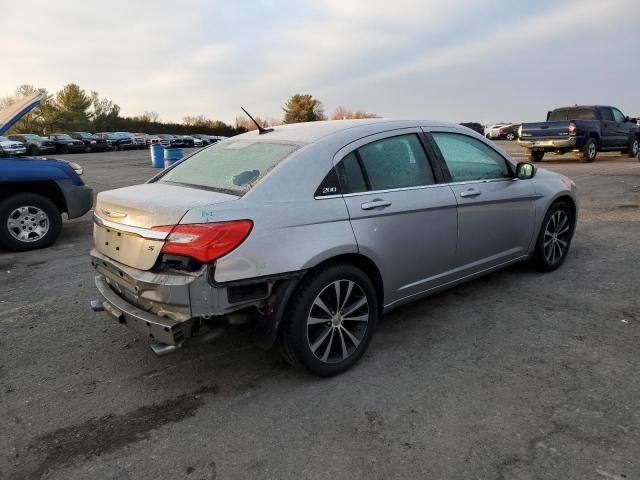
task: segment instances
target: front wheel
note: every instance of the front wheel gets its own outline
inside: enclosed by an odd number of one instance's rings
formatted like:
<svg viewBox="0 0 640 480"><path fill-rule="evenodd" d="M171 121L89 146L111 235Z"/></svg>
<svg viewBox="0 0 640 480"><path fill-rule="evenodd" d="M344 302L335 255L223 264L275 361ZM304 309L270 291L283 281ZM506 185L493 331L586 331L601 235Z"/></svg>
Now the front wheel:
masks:
<svg viewBox="0 0 640 480"><path fill-rule="evenodd" d="M39 150L37 146L33 145L32 145L28 147L27 151L27 155L30 156L35 156L39 154Z"/></svg>
<svg viewBox="0 0 640 480"><path fill-rule="evenodd" d="M552 205L545 216L537 241L535 249L534 258L535 263L539 270L547 272L557 269L564 261L569 250L575 226L575 220L572 209L564 201L559 201Z"/></svg>
<svg viewBox="0 0 640 480"><path fill-rule="evenodd" d="M371 281L365 273L354 266L338 264L318 269L308 274L297 287L287 308L280 338L280 348L286 360L294 366L302 366L316 376L327 377L339 374L353 366L365 352L372 338L378 318L378 302L375 289Z"/></svg>
<svg viewBox="0 0 640 480"><path fill-rule="evenodd" d="M0 244L8 249L16 251L24 251L47 247L55 241L61 231L62 221L60 213L54 204L47 198L38 194L23 193L10 196L0 204Z"/></svg>
<svg viewBox="0 0 640 480"><path fill-rule="evenodd" d="M633 158L637 157L640 151L640 138L636 136L630 141L628 150L625 152L624 156L628 158Z"/></svg>
<svg viewBox="0 0 640 480"><path fill-rule="evenodd" d="M507 133L506 138L506 140L511 141L515 140L516 136L515 133L509 132L511 133Z"/></svg>
<svg viewBox="0 0 640 480"><path fill-rule="evenodd" d="M580 154L580 160L584 163L592 163L596 158L598 151L598 144L596 139L592 137L588 137L586 141Z"/></svg>

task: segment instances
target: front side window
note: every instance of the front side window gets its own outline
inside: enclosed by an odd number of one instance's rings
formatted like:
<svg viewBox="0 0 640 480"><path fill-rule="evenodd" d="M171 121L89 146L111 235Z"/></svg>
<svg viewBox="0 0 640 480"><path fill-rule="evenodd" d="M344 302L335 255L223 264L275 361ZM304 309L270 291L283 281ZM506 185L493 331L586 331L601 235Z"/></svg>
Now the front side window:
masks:
<svg viewBox="0 0 640 480"><path fill-rule="evenodd" d="M612 110L615 121L620 123L624 122L624 115L618 109L614 108Z"/></svg>
<svg viewBox="0 0 640 480"><path fill-rule="evenodd" d="M602 117L604 121L613 121L613 116L610 108L603 108L602 111Z"/></svg>
<svg viewBox="0 0 640 480"><path fill-rule="evenodd" d="M298 148L298 145L260 141L237 140L202 150L185 160L169 171L157 181L161 183L184 185L222 191L236 195L242 195L248 191L269 171Z"/></svg>
<svg viewBox="0 0 640 480"><path fill-rule="evenodd" d="M512 177L504 158L487 145L476 139L462 134L446 133L433 133L432 135L450 172L453 182L507 178Z"/></svg>

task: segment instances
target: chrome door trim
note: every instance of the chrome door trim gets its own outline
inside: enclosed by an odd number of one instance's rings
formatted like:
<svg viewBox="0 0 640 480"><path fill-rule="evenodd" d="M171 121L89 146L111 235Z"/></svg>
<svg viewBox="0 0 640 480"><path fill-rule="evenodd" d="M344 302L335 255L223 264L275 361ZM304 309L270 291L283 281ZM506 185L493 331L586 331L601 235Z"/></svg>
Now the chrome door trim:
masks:
<svg viewBox="0 0 640 480"><path fill-rule="evenodd" d="M101 226L115 231L133 235L152 240L165 240L168 235L168 232L161 232L143 228L112 222L103 218L98 216L94 210L93 217L94 223Z"/></svg>

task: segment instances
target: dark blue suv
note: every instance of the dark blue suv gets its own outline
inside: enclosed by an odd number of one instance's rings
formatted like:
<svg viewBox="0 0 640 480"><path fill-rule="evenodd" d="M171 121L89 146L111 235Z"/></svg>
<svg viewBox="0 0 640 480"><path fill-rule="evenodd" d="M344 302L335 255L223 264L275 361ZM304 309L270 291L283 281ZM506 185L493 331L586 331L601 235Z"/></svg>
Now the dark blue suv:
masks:
<svg viewBox="0 0 640 480"><path fill-rule="evenodd" d="M69 218L80 217L93 206L93 190L85 185L81 177L82 168L75 163L62 160L39 158L19 157L17 158L0 158L0 246L15 251L30 250L49 246L56 240L62 228L62 214L66 213ZM21 101L0 112L0 136L23 116L40 103L41 95L37 95Z"/></svg>

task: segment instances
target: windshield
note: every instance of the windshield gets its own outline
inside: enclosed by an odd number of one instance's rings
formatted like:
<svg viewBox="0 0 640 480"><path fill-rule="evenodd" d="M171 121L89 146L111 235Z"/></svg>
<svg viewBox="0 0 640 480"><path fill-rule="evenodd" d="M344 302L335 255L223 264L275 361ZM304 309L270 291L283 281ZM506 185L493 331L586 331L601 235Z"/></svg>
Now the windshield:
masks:
<svg viewBox="0 0 640 480"><path fill-rule="evenodd" d="M7 137L1 136L0 137L0 141L4 142L8 142L10 141Z"/></svg>
<svg viewBox="0 0 640 480"><path fill-rule="evenodd" d="M28 140L32 140L36 141L41 140L44 138L34 134L22 134L23 137Z"/></svg>
<svg viewBox="0 0 640 480"><path fill-rule="evenodd" d="M56 134L53 136L57 139L66 140L72 140L72 139L69 135L65 134Z"/></svg>
<svg viewBox="0 0 640 480"><path fill-rule="evenodd" d="M220 144L200 151L178 165L161 178L159 182L164 183L181 184L243 195L277 164L299 147L297 145L247 140L238 140L224 144Z"/></svg>
<svg viewBox="0 0 640 480"><path fill-rule="evenodd" d="M558 109L551 112L550 116L548 121L579 120L596 120L595 109L591 108L566 108L564 109Z"/></svg>

